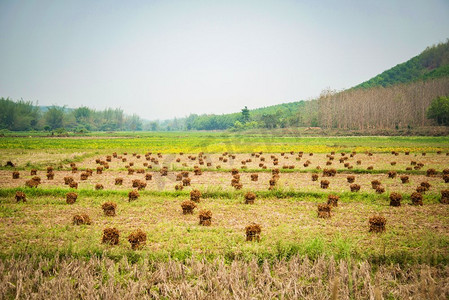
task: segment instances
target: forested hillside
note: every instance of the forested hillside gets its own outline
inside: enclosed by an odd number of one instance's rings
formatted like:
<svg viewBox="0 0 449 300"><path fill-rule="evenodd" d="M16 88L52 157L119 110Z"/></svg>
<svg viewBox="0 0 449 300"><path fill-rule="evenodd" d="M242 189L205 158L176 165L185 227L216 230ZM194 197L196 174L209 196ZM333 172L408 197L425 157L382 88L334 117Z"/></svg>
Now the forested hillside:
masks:
<svg viewBox="0 0 449 300"><path fill-rule="evenodd" d="M389 86L402 83L406 83L421 80L425 80L445 77L449 76L449 40L445 43L443 43L429 47L417 56L382 73L369 80L358 85L354 88L368 88L380 86L386 87Z"/></svg>

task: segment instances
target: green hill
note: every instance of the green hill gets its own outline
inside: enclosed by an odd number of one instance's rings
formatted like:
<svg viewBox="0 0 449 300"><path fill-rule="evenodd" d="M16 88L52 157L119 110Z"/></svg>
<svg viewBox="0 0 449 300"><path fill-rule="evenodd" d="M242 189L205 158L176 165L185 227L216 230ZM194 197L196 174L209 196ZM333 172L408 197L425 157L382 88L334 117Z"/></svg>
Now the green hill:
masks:
<svg viewBox="0 0 449 300"><path fill-rule="evenodd" d="M443 43L429 47L420 54L401 64L399 64L392 68L356 86L355 88L369 88L379 86L390 86L396 84L405 83L422 80L432 79L449 76L449 40L445 43Z"/></svg>

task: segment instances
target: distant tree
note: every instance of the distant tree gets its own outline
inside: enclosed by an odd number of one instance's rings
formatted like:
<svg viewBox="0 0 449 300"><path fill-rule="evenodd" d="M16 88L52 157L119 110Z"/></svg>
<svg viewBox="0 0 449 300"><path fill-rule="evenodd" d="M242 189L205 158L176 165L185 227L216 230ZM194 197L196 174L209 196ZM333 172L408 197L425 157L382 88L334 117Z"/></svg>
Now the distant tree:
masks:
<svg viewBox="0 0 449 300"><path fill-rule="evenodd" d="M52 130L60 128L64 127L63 126L64 112L64 108L62 107L52 106L46 112L44 118L45 116L46 125L48 125L51 129Z"/></svg>
<svg viewBox="0 0 449 300"><path fill-rule="evenodd" d="M443 125L448 126L449 124L449 96L447 97L438 97L433 100L432 101L427 111L427 117L430 119L434 119L439 125Z"/></svg>
<svg viewBox="0 0 449 300"><path fill-rule="evenodd" d="M241 120L243 124L244 124L250 121L250 112L246 105L241 111Z"/></svg>

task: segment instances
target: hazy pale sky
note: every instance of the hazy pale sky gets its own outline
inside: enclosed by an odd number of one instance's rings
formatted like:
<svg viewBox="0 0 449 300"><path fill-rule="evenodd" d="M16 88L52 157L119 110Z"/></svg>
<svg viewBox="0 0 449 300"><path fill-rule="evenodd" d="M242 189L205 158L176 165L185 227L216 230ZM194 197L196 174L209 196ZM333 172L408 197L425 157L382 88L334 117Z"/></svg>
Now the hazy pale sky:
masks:
<svg viewBox="0 0 449 300"><path fill-rule="evenodd" d="M354 86L418 54L428 46L449 39L449 0L327 1L95 1L72 0L39 1L0 0L0 97L38 101L40 105L65 105L69 107L88 106L95 109L122 108L129 114L135 113L146 119L162 119L185 116L191 113L226 113L239 111L243 106L254 108L316 97L326 87L338 90Z"/></svg>

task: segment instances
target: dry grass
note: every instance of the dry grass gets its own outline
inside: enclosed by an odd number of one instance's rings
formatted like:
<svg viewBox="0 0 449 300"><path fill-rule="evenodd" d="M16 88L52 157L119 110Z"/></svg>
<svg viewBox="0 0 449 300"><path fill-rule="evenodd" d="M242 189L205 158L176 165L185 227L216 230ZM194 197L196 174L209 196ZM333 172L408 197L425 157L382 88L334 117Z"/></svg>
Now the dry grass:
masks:
<svg viewBox="0 0 449 300"><path fill-rule="evenodd" d="M54 259L24 257L19 259L0 260L0 299L24 298L31 295L40 299L222 299L258 299L262 296L266 299L329 299L334 295L339 299L447 299L449 295L449 268L440 268L418 265L410 267L388 266L380 266L375 269L367 262L350 263L322 258L312 261L306 258L294 257L288 261L280 261L271 265L266 262L258 263L254 260L246 262L235 262L228 266L223 260L207 261L192 259L184 263L175 261L161 262L150 262L146 260L134 265L126 260L118 262L108 259L92 258L88 260L55 257Z"/></svg>

